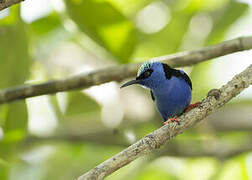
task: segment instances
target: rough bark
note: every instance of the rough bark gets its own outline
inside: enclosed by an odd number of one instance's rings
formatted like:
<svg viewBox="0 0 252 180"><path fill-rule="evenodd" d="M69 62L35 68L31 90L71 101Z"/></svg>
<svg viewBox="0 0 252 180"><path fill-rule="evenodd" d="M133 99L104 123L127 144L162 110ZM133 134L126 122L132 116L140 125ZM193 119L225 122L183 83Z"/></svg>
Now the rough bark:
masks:
<svg viewBox="0 0 252 180"><path fill-rule="evenodd" d="M13 5L21 2L25 0L0 0L0 11Z"/></svg>

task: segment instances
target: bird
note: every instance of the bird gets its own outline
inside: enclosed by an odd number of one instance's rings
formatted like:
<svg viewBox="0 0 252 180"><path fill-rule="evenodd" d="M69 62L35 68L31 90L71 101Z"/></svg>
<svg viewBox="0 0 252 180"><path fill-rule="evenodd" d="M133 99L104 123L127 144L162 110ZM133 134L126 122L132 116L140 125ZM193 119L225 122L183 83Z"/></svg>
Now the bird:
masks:
<svg viewBox="0 0 252 180"><path fill-rule="evenodd" d="M166 124L170 121L175 121L179 123L177 117L185 112L189 111L194 108L200 106L200 102L195 103L190 105L191 100L192 96L192 83L189 77L183 70L179 70L172 68L168 65L164 63L160 62L144 62L138 70L136 78L123 84L120 88L123 88L132 85L136 84L141 86L150 90L151 97L155 104L157 109L161 116L164 124Z"/></svg>

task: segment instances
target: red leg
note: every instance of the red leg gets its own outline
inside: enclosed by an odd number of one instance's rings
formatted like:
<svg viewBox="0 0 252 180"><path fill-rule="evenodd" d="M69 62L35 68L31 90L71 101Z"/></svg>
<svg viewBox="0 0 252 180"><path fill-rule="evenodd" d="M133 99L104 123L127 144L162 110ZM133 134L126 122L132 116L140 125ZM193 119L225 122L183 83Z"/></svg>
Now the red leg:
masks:
<svg viewBox="0 0 252 180"><path fill-rule="evenodd" d="M174 118L170 118L166 121L162 123L165 125L169 122L169 121L174 122L174 121L178 123L179 125L179 122L177 118L177 116L172 117Z"/></svg>
<svg viewBox="0 0 252 180"><path fill-rule="evenodd" d="M185 112L189 112L191 110L196 107L200 107L200 102L195 102L197 103L192 104L191 103L188 107L185 111Z"/></svg>

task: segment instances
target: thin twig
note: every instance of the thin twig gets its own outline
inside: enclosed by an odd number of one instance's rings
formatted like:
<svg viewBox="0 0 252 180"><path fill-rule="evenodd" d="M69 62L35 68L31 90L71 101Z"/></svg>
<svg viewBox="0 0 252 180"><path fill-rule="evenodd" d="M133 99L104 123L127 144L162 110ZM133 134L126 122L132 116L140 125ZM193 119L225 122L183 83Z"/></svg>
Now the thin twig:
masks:
<svg viewBox="0 0 252 180"><path fill-rule="evenodd" d="M99 180L109 175L115 171L128 164L137 158L145 154L152 152L157 149L166 142L171 139L175 136L183 132L184 130L193 126L199 122L211 113L226 103L241 92L250 85L252 84L252 64L248 68L241 73L237 75L229 82L225 85L223 85L220 89L216 89L209 91L208 96L201 102L201 106L190 111L191 112L186 113L179 117L180 125L177 125L177 123L172 122L156 130L143 138L134 144L130 146L121 152L92 169L78 178L78 180Z"/></svg>
<svg viewBox="0 0 252 180"><path fill-rule="evenodd" d="M82 74L75 76L69 77L65 79L50 81L40 84L19 86L12 88L10 88L0 91L0 104L9 102L20 99L25 99L25 98L54 93L82 88L87 88L94 85L97 85L112 81L121 81L125 79L130 77L135 76L137 70L140 64L130 64L128 65L124 65L106 68L99 70L97 70L87 74ZM222 43L202 48L197 50L182 52L176 54L158 57L151 59L157 61L162 61L168 64L173 67L187 66L202 62L207 60L213 58L244 50L252 49L252 36L247 36L223 42Z"/></svg>

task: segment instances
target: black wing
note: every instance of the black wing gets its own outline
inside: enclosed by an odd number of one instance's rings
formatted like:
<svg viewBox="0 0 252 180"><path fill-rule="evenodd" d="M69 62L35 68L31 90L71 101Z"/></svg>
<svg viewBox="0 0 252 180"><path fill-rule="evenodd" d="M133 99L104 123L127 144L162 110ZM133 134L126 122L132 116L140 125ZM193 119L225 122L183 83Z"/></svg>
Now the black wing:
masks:
<svg viewBox="0 0 252 180"><path fill-rule="evenodd" d="M169 79L173 76L177 76L176 77L184 79L186 82L190 87L192 90L192 83L189 77L186 73L183 73L180 71L172 68L166 64L162 63L163 67L163 69L165 73L166 78Z"/></svg>

